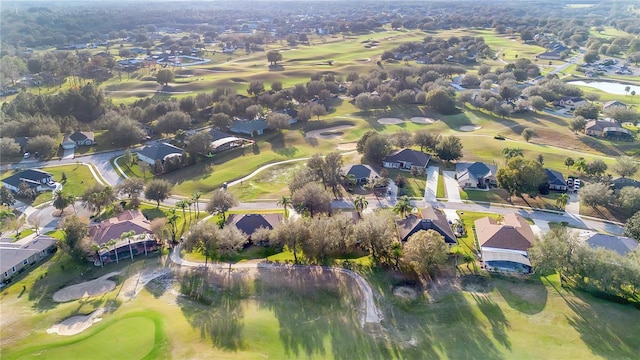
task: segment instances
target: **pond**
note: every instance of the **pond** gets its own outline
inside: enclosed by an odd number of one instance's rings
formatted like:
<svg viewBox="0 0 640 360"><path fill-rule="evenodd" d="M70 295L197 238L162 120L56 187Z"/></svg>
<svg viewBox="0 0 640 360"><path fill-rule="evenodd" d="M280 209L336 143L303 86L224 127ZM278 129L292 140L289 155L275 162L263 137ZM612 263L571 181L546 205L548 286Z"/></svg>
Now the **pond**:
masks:
<svg viewBox="0 0 640 360"><path fill-rule="evenodd" d="M593 81L588 82L582 81L569 81L568 84L579 86L583 86L590 87L612 94L621 95L629 95L625 90L627 86L631 87L629 92L634 91L638 94L640 94L640 86L636 85L629 85L615 82Z"/></svg>

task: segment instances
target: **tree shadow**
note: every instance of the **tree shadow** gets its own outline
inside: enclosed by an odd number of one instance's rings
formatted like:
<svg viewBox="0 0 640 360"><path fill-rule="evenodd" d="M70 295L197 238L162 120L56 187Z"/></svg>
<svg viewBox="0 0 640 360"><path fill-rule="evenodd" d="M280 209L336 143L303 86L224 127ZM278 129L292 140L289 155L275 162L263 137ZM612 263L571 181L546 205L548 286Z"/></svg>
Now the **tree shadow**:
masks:
<svg viewBox="0 0 640 360"><path fill-rule="evenodd" d="M632 307L594 298L590 295L577 290L567 289L575 297L568 297L564 300L574 313L565 317L569 323L580 333L581 338L593 353L607 359L636 359L638 355L638 335L640 331L640 326L638 322L638 311ZM618 311L611 311L614 307Z"/></svg>
<svg viewBox="0 0 640 360"><path fill-rule="evenodd" d="M371 324L362 329L363 315L362 311L364 305L358 286L352 278L321 267L305 268L300 267L292 268L283 267L279 268L259 268L260 275L254 283L259 306L273 311L279 322L280 330L279 335L287 357L332 357L336 359L387 359L392 357L388 344L374 335L380 332L379 326ZM328 354L327 337L330 337L331 355Z"/></svg>
<svg viewBox="0 0 640 360"><path fill-rule="evenodd" d="M511 343L505 330L510 329L510 324L499 305L494 302L488 295L472 294L471 295L476 302L480 310L491 324L493 337L505 347L506 349L511 350Z"/></svg>
<svg viewBox="0 0 640 360"><path fill-rule="evenodd" d="M548 295L547 288L542 282L539 275L532 275L524 279L513 276L503 276L492 273L491 277L501 279L495 282L498 291L509 305L513 309L526 314L532 315L542 312L546 306Z"/></svg>
<svg viewBox="0 0 640 360"><path fill-rule="evenodd" d="M183 273L181 280L181 292L186 296L178 298L177 303L191 326L199 330L202 339L209 338L214 347L232 351L240 350L244 345L243 333L244 323L243 325L244 311L241 301L248 297L248 288L246 282L230 277L226 271L219 272L205 268L196 268Z"/></svg>

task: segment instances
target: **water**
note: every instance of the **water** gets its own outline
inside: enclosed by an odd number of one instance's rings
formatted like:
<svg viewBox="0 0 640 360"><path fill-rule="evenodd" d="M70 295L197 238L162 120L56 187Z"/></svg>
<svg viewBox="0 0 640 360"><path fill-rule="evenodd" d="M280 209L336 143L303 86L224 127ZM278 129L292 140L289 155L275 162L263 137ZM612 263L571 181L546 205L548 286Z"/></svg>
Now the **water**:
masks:
<svg viewBox="0 0 640 360"><path fill-rule="evenodd" d="M569 81L568 84L579 86L591 87L611 94L622 95L628 95L631 91L635 91L640 96L640 86L623 84L615 82L593 81L589 82L581 81ZM629 93L625 92L625 87L630 86Z"/></svg>

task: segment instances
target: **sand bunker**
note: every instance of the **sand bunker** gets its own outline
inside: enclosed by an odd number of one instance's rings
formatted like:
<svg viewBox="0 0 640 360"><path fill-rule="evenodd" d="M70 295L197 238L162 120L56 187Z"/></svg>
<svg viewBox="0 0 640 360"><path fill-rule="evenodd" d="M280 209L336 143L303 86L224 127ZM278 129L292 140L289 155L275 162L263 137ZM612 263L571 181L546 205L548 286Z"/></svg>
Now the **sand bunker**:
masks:
<svg viewBox="0 0 640 360"><path fill-rule="evenodd" d="M470 132L475 131L481 129L481 126L473 125L468 125L466 126L461 126L460 129L461 131Z"/></svg>
<svg viewBox="0 0 640 360"><path fill-rule="evenodd" d="M305 138L329 139L341 138L345 134L341 130L353 128L353 125L340 125L342 126L337 126L329 128L322 129L310 131L305 134Z"/></svg>
<svg viewBox="0 0 640 360"><path fill-rule="evenodd" d="M104 308L99 308L92 313L88 315L80 316L75 316L68 318L57 324L56 324L47 330L47 333L52 334L56 333L63 336L70 336L78 334L84 331L94 324L102 320L99 316L101 316L104 312Z"/></svg>
<svg viewBox="0 0 640 360"><path fill-rule="evenodd" d="M404 122L402 119L396 118L381 118L376 121L379 123L385 125L395 125L400 124Z"/></svg>
<svg viewBox="0 0 640 360"><path fill-rule="evenodd" d="M363 59L355 60L361 63L367 63L371 62L371 58L367 58Z"/></svg>
<svg viewBox="0 0 640 360"><path fill-rule="evenodd" d="M430 118L424 117L412 117L410 120L411 122L421 124L432 124L435 120Z"/></svg>
<svg viewBox="0 0 640 360"><path fill-rule="evenodd" d="M336 146L336 150L348 151L355 150L356 150L357 146L357 144L356 142L352 142L350 143L345 143L339 144Z"/></svg>
<svg viewBox="0 0 640 360"><path fill-rule="evenodd" d="M398 297L404 300L415 300L418 298L418 294L416 290L410 287L402 286L398 286L393 289L393 294Z"/></svg>
<svg viewBox="0 0 640 360"><path fill-rule="evenodd" d="M62 289L53 294L53 300L56 302L66 302L88 297L99 295L112 291L116 285L114 281L108 280L108 278L119 274L119 272L111 272L99 278L86 282L70 286Z"/></svg>
<svg viewBox="0 0 640 360"><path fill-rule="evenodd" d="M150 270L146 270L142 272L137 273L125 280L119 293L119 298L126 300L130 300L139 294L146 284L155 279L165 275L170 274L170 268L160 268L162 269Z"/></svg>

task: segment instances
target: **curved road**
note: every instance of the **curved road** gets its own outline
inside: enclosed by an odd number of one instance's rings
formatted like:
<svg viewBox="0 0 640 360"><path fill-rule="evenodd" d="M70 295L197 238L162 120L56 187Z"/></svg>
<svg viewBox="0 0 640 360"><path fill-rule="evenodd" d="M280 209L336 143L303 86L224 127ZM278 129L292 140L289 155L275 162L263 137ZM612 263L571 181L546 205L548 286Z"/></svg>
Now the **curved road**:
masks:
<svg viewBox="0 0 640 360"><path fill-rule="evenodd" d="M206 264L188 261L181 258L180 253L181 246L180 245L171 250L170 259L172 262L181 266L192 267L205 267L218 270L239 269L287 269L310 270L308 271L316 270L329 271L347 276L356 282L363 298L361 320L361 328L368 324L379 324L381 320L380 313L376 306L372 290L367 281L358 274L350 270L337 267L302 265L283 265L263 262L259 263L251 262L245 262L233 264L227 263L210 263Z"/></svg>

